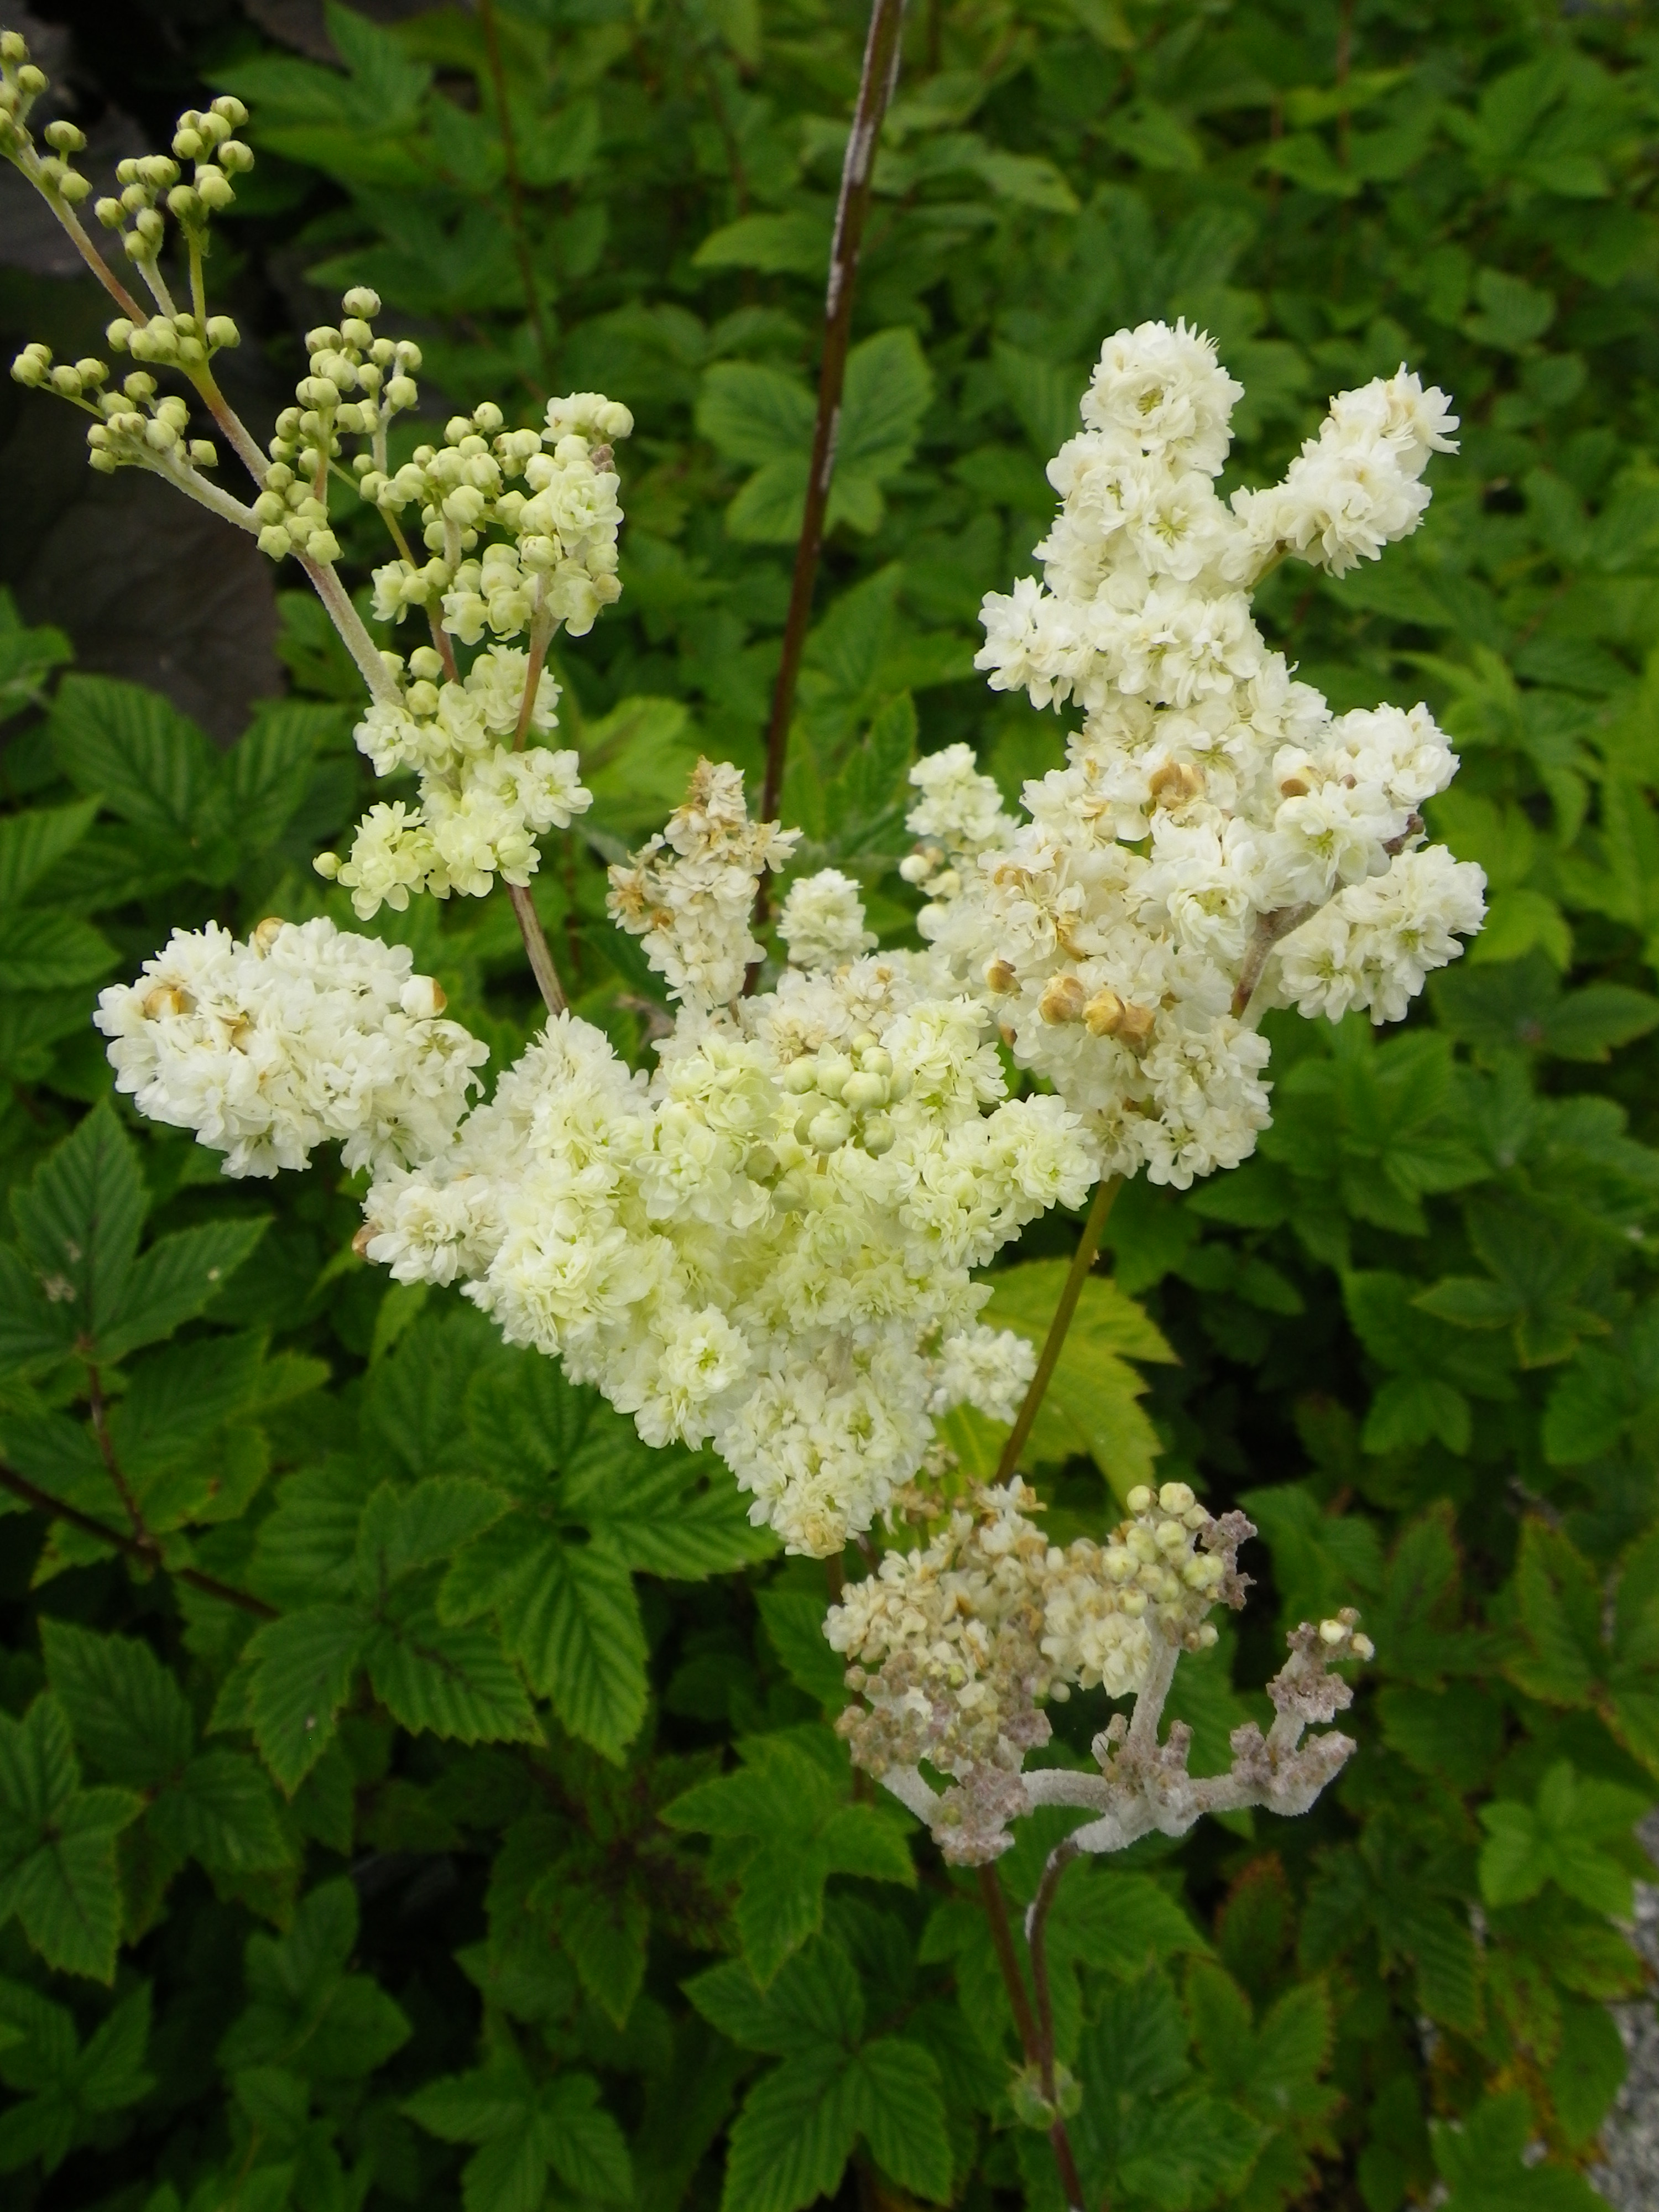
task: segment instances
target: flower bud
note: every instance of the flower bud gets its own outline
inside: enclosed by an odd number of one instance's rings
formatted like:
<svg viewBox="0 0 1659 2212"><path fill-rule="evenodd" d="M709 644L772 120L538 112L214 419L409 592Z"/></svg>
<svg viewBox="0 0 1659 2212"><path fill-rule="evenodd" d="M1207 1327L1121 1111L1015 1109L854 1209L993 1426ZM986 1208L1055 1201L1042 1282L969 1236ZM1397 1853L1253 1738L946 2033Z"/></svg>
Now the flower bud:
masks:
<svg viewBox="0 0 1659 2212"><path fill-rule="evenodd" d="M43 71L35 64L27 64L17 71L17 84L21 93L31 98L37 97L46 89L48 80Z"/></svg>
<svg viewBox="0 0 1659 2212"><path fill-rule="evenodd" d="M1074 975L1062 974L1051 978L1039 998L1038 1012L1044 1022L1054 1025L1074 1023L1082 1018L1086 999L1085 988Z"/></svg>
<svg viewBox="0 0 1659 2212"><path fill-rule="evenodd" d="M92 187L89 180L73 170L67 170L61 178L58 186L59 196L71 206L78 206L90 196Z"/></svg>
<svg viewBox="0 0 1659 2212"><path fill-rule="evenodd" d="M414 407L418 402L418 387L412 378L405 374L399 374L391 379L385 387L384 400L390 410L403 410Z"/></svg>
<svg viewBox="0 0 1659 2212"><path fill-rule="evenodd" d="M217 149L217 164L224 173L234 175L248 173L254 167L254 157L251 149L242 143L234 139L226 139Z"/></svg>
<svg viewBox="0 0 1659 2212"><path fill-rule="evenodd" d="M262 957L267 955L282 931L287 925L282 917L272 915L263 919L250 935L250 946Z"/></svg>
<svg viewBox="0 0 1659 2212"><path fill-rule="evenodd" d="M1091 1033L1096 1036L1115 1036L1121 1025L1125 1011L1124 1002L1117 994L1108 987L1103 988L1089 1000L1083 1010L1083 1018Z"/></svg>
<svg viewBox="0 0 1659 2212"><path fill-rule="evenodd" d="M1153 805L1174 808L1187 804L1203 789L1202 772L1192 763L1169 761L1158 769L1150 779L1150 793Z"/></svg>
<svg viewBox="0 0 1659 2212"><path fill-rule="evenodd" d="M243 103L233 94L226 94L216 96L211 104L210 112L226 122L234 129L239 128L247 121L248 112Z"/></svg>
<svg viewBox="0 0 1659 2212"><path fill-rule="evenodd" d="M257 541L259 550L273 560L280 560L287 556L292 550L291 541L287 530L279 526L269 526L260 530Z"/></svg>
<svg viewBox="0 0 1659 2212"><path fill-rule="evenodd" d="M369 287L359 286L348 290L343 296L342 306L347 316L371 320L380 313L381 306L380 296Z"/></svg>
<svg viewBox="0 0 1659 2212"><path fill-rule="evenodd" d="M234 188L221 168L204 166L196 172L195 190L202 205L210 212L220 212L233 204L235 198Z"/></svg>
<svg viewBox="0 0 1659 2212"><path fill-rule="evenodd" d="M124 218L125 211L118 198L102 197L94 204L94 216L103 228L112 230L119 228Z"/></svg>
<svg viewBox="0 0 1659 2212"><path fill-rule="evenodd" d="M307 557L319 562L331 563L339 560L341 548L332 532L325 527L313 532L306 548Z"/></svg>
<svg viewBox="0 0 1659 2212"><path fill-rule="evenodd" d="M211 469L217 466L218 458L216 447L210 441L199 439L190 441L189 449L190 460L198 469Z"/></svg>

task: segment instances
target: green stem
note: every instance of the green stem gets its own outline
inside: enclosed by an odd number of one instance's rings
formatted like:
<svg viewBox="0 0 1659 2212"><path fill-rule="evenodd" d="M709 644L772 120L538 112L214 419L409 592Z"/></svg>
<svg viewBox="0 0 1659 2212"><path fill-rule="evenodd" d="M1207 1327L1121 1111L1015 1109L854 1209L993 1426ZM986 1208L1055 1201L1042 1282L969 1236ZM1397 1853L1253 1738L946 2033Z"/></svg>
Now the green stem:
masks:
<svg viewBox="0 0 1659 2212"><path fill-rule="evenodd" d="M1036 1370L1000 1460L995 1480L1005 1482L1016 1472L1053 1376L1082 1291L1095 1260L1113 1203L1123 1180L1113 1176L1099 1182Z"/></svg>

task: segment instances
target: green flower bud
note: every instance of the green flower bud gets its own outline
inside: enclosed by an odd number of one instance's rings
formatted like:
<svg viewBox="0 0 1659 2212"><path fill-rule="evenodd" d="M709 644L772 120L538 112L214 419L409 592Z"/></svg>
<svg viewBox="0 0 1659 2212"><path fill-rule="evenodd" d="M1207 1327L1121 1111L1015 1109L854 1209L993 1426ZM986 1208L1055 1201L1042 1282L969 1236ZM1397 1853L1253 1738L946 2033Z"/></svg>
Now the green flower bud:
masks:
<svg viewBox="0 0 1659 2212"><path fill-rule="evenodd" d="M158 416L147 423L144 434L145 441L152 449L164 453L172 450L179 443L179 434L172 424Z"/></svg>
<svg viewBox="0 0 1659 2212"><path fill-rule="evenodd" d="M0 62L14 66L27 60L27 46L23 35L11 29L0 33Z"/></svg>
<svg viewBox="0 0 1659 2212"><path fill-rule="evenodd" d="M211 469L216 467L218 461L216 448L210 441L198 439L191 441L188 448L190 459L193 465L199 469Z"/></svg>
<svg viewBox="0 0 1659 2212"><path fill-rule="evenodd" d="M65 120L56 120L47 125L43 135L47 142L60 154L69 154L82 151L87 143L85 135L71 122Z"/></svg>
<svg viewBox="0 0 1659 2212"><path fill-rule="evenodd" d="M39 96L47 88L48 80L44 71L34 64L27 64L17 71L17 83L21 91L30 99Z"/></svg>
<svg viewBox="0 0 1659 2212"><path fill-rule="evenodd" d="M116 456L105 450L92 450L88 454L88 465L97 472L111 475L116 473L118 465Z"/></svg>
<svg viewBox="0 0 1659 2212"><path fill-rule="evenodd" d="M254 156L251 149L240 142L234 139L227 139L217 149L217 165L228 174L246 173L254 167Z"/></svg>
<svg viewBox="0 0 1659 2212"><path fill-rule="evenodd" d="M341 550L337 541L331 531L323 527L312 532L306 550L310 558L319 562L331 563L338 560Z"/></svg>
<svg viewBox="0 0 1659 2212"><path fill-rule="evenodd" d="M120 227L125 212L119 200L110 197L102 197L95 203L94 214L97 220L103 228L112 230Z"/></svg>
<svg viewBox="0 0 1659 2212"><path fill-rule="evenodd" d="M105 364L94 357L88 356L77 360L75 365L84 386L100 386L106 380L108 372Z"/></svg>
<svg viewBox="0 0 1659 2212"><path fill-rule="evenodd" d="M45 382L47 374L50 355L48 349L37 345L27 347L14 361L11 369L12 379L27 386L38 387Z"/></svg>
<svg viewBox="0 0 1659 2212"><path fill-rule="evenodd" d="M52 389L64 397L77 398L81 396L82 381L76 369L72 365L64 364L53 368L50 373L49 380Z"/></svg>
<svg viewBox="0 0 1659 2212"><path fill-rule="evenodd" d="M217 96L211 104L211 112L224 120L234 129L239 128L246 122L248 111L240 100L232 94L226 94Z"/></svg>
<svg viewBox="0 0 1659 2212"><path fill-rule="evenodd" d="M172 151L179 160L194 161L199 159L206 149L208 143L198 131L193 128L185 127L176 132L172 142Z"/></svg>
<svg viewBox="0 0 1659 2212"><path fill-rule="evenodd" d="M179 175L179 165L169 157L160 155L140 156L136 166L139 179L156 191L165 191L177 182Z"/></svg>
<svg viewBox="0 0 1659 2212"><path fill-rule="evenodd" d="M67 171L60 181L58 189L60 197L70 206L78 206L89 197L92 188L90 180L73 171Z"/></svg>
<svg viewBox="0 0 1659 2212"><path fill-rule="evenodd" d="M155 379L141 370L129 375L124 381L123 390L127 398L136 404L142 404L154 396L156 387Z"/></svg>
<svg viewBox="0 0 1659 2212"><path fill-rule="evenodd" d="M204 333L209 345L216 349L238 347L240 343L240 331L234 319L225 314L208 318Z"/></svg>
<svg viewBox="0 0 1659 2212"><path fill-rule="evenodd" d="M343 295L342 307L348 316L370 320L381 312L381 301L379 295L368 287L358 286L349 290Z"/></svg>
<svg viewBox="0 0 1659 2212"><path fill-rule="evenodd" d="M210 212L221 212L234 202L235 190L222 169L203 166L196 173L195 188L203 206Z"/></svg>
<svg viewBox="0 0 1659 2212"><path fill-rule="evenodd" d="M385 386L384 396L386 405L394 411L413 408L418 402L418 389L413 379L407 375L401 374L393 377Z"/></svg>

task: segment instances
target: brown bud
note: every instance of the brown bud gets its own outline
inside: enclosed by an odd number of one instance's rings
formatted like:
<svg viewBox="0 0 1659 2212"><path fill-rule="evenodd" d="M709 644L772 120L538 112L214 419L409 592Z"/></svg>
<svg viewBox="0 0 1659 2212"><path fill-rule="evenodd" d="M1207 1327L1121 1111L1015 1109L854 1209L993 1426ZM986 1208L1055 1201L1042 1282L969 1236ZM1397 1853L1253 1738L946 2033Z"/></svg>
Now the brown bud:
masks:
<svg viewBox="0 0 1659 2212"><path fill-rule="evenodd" d="M1308 795L1311 787L1308 781L1299 775L1292 775L1282 780L1279 787L1281 795L1287 799Z"/></svg>
<svg viewBox="0 0 1659 2212"><path fill-rule="evenodd" d="M143 1002L143 1012L145 1018L155 1019L182 1014L189 1011L191 1003L187 994L172 985L158 984L147 994Z"/></svg>
<svg viewBox="0 0 1659 2212"><path fill-rule="evenodd" d="M985 966L984 975L988 988L994 994L1006 996L1018 988L1018 979L1016 970L1006 959L994 958Z"/></svg>
<svg viewBox="0 0 1659 2212"><path fill-rule="evenodd" d="M1122 1023L1126 1010L1124 1002L1115 992L1107 986L1090 1000L1084 1009L1083 1019L1092 1035L1108 1036L1116 1035Z"/></svg>
<svg viewBox="0 0 1659 2212"><path fill-rule="evenodd" d="M1082 1017L1087 995L1084 986L1075 975L1062 973L1051 978L1041 995L1037 1010L1044 1022L1055 1025L1074 1023Z"/></svg>
<svg viewBox="0 0 1659 2212"><path fill-rule="evenodd" d="M277 937L286 925L283 918L272 915L263 919L252 933L250 942L252 948L262 956L268 954Z"/></svg>
<svg viewBox="0 0 1659 2212"><path fill-rule="evenodd" d="M353 1252L358 1258L367 1258L368 1243L380 1233L378 1224L365 1222L353 1237L351 1247Z"/></svg>
<svg viewBox="0 0 1659 2212"><path fill-rule="evenodd" d="M1117 1032L1120 1041L1133 1051L1142 1049L1150 1039L1157 1019L1157 1008L1127 1001L1124 1006Z"/></svg>
<svg viewBox="0 0 1659 2212"><path fill-rule="evenodd" d="M1197 796L1203 787L1203 774L1195 765L1188 763L1169 762L1156 771L1150 780L1150 792L1153 805L1176 807L1185 804Z"/></svg>

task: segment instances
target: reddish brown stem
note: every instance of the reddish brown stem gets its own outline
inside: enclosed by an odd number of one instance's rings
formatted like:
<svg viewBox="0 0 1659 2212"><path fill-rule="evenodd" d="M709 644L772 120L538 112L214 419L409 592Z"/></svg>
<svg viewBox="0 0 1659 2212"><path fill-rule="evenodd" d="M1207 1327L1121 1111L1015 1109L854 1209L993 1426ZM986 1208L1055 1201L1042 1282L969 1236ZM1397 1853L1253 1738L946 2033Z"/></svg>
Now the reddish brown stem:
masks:
<svg viewBox="0 0 1659 2212"><path fill-rule="evenodd" d="M1013 2012L1017 2031L1028 2064L1038 2068L1043 2095L1052 2106L1055 2103L1052 2017L1046 2005L1047 2033L1034 2012L1019 1962L1000 1882L992 1865L982 1865L977 1869L979 1887L998 1961ZM1048 2133L1069 2212L1083 2212L1085 2201L1081 2180L1064 2120L1057 2110ZM1046 1983L1038 1981L1039 1998L1046 1997ZM1041 1952L1034 1949L1033 1967L1040 1966ZM1103 2203L1096 2212L1108 2212Z"/></svg>
<svg viewBox="0 0 1659 2212"><path fill-rule="evenodd" d="M7 1468L0 1467L0 1486L53 1519L62 1520L126 1555L143 1559L150 1568L158 1568L207 1595L233 1605L264 1620L277 1619L277 1609L252 1594L233 1587L193 1567L168 1565L157 1540L148 1533L141 1538L115 1528L56 1498Z"/></svg>
<svg viewBox="0 0 1659 2212"><path fill-rule="evenodd" d="M775 821L780 803L793 702L809 622L836 457L836 441L844 385L857 264L870 199L878 133L896 81L904 0L873 0L856 106L843 164L828 278L818 398L808 479L769 732L761 818ZM768 909L767 884L763 875L757 896L757 921L764 921Z"/></svg>

